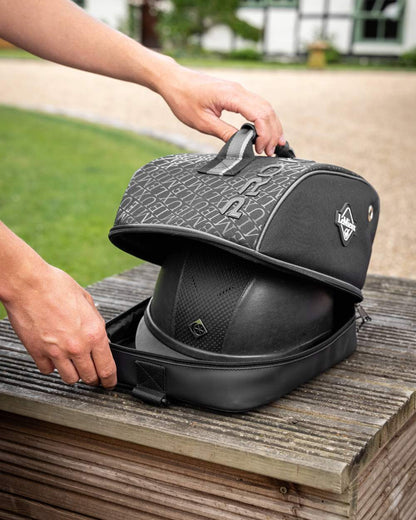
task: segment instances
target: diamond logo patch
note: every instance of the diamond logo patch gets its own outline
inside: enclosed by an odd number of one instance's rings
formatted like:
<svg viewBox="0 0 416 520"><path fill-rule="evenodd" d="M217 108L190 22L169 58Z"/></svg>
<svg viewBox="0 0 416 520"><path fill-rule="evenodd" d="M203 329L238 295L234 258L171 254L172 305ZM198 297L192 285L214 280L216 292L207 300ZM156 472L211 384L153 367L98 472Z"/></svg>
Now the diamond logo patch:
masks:
<svg viewBox="0 0 416 520"><path fill-rule="evenodd" d="M198 338L208 333L207 329L200 318L189 325L189 328L194 337Z"/></svg>
<svg viewBox="0 0 416 520"><path fill-rule="evenodd" d="M357 227L355 223L350 205L347 203L345 203L341 210L336 211L335 219L335 223L339 229L341 240L344 246L348 245L353 235L355 235Z"/></svg>

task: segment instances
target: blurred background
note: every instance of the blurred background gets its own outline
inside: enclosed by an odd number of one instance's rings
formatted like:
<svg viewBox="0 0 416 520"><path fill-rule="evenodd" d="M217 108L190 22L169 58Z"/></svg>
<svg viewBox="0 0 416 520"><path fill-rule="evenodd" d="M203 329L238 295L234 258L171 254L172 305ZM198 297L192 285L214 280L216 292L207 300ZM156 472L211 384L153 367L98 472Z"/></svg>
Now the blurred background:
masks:
<svg viewBox="0 0 416 520"><path fill-rule="evenodd" d="M212 0L208 2L203 0L78 0L77 3L91 14L115 28L125 32L148 47L161 48L176 55L188 54L193 51L197 55L254 60L273 60L277 58L286 62L303 62L309 46L319 39L327 44L326 58L329 63L383 64L416 65L414 49L416 45L416 3L412 0Z"/></svg>
<svg viewBox="0 0 416 520"><path fill-rule="evenodd" d="M371 273L416 278L415 184L416 78L416 0L146 0L77 0L77 4L93 16L148 46L171 55L182 64L222 78L237 81L270 101L281 119L286 136L299 157L337 164L351 169L367 178L381 195L381 217L370 268ZM0 40L0 218L52 263L66 270L84 285L134 265L138 261L110 246L107 237L120 199L130 177L137 168L155 157L178 151L217 151L223 143L186 127L175 118L159 96L138 86L71 69L41 60ZM223 117L237 127L244 123L239 115L226 113Z"/></svg>

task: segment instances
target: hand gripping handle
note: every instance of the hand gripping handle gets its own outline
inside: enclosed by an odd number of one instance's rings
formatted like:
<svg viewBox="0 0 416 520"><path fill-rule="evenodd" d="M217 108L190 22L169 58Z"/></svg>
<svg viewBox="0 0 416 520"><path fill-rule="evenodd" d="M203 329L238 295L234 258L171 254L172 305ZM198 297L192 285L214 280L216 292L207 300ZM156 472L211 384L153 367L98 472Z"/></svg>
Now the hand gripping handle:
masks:
<svg viewBox="0 0 416 520"><path fill-rule="evenodd" d="M253 124L245 123L227 142L222 148L215 158L199 169L198 172L222 176L234 176L252 161L256 157L253 151L253 145L257 137L257 133ZM288 142L283 146L278 145L275 150L276 156L287 158L294 158L295 155Z"/></svg>

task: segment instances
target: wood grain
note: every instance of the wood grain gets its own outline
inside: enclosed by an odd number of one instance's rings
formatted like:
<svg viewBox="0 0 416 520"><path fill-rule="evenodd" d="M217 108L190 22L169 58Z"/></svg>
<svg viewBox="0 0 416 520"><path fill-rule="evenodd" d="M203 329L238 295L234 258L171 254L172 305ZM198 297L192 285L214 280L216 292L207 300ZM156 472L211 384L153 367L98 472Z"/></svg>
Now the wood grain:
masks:
<svg viewBox="0 0 416 520"><path fill-rule="evenodd" d="M7 320L0 321L0 409L22 415L140 445L164 450L170 454L179 454L317 489L343 494L376 455L412 417L415 410L416 372L416 281L369 276L365 290L365 307L374 320L360 331L357 352L347 360L284 397L277 402L253 412L231 415L213 413L184 406L159 409L147 405L120 391L106 392L79 384L73 387L63 384L56 373L49 376L40 374L13 332ZM89 288L105 318L109 319L151 294L158 269L148 264L117 276L110 277Z"/></svg>
<svg viewBox="0 0 416 520"><path fill-rule="evenodd" d="M193 519L256 520L271 519L337 520L349 518L351 497L349 492L342 495L318 490L235 469L118 440L11 414L3 413L0 430L1 470L3 475L2 488L18 502L9 501L5 506L23 514L37 512L38 507L58 508L91 518L104 519L154 519L188 520ZM61 511L51 518L66 518Z"/></svg>
<svg viewBox="0 0 416 520"><path fill-rule="evenodd" d="M416 416L378 453L378 455L353 484L357 508L354 518L358 520L415 520L416 514Z"/></svg>

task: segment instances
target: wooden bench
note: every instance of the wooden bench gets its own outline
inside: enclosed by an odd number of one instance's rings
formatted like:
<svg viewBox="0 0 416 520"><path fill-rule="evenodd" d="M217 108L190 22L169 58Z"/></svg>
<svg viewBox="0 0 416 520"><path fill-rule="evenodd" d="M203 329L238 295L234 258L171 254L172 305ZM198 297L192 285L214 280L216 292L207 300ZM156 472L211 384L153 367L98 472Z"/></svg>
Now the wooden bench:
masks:
<svg viewBox="0 0 416 520"><path fill-rule="evenodd" d="M119 520L156 519L194 520L289 519L321 520L356 519L416 520L416 421L415 414L416 366L416 281L369 276L365 290L365 307L374 320L360 330L358 350L352 357L271 405L254 412L232 415L218 414L176 405L170 408L154 408L118 391L107 392L80 384L70 387L61 382L57 374L42 376L15 336L7 320L0 322L1 489L0 519L84 520L91 519ZM157 275L157 267L144 265L127 272L104 280L89 287L103 315L108 319L150 295Z"/></svg>

